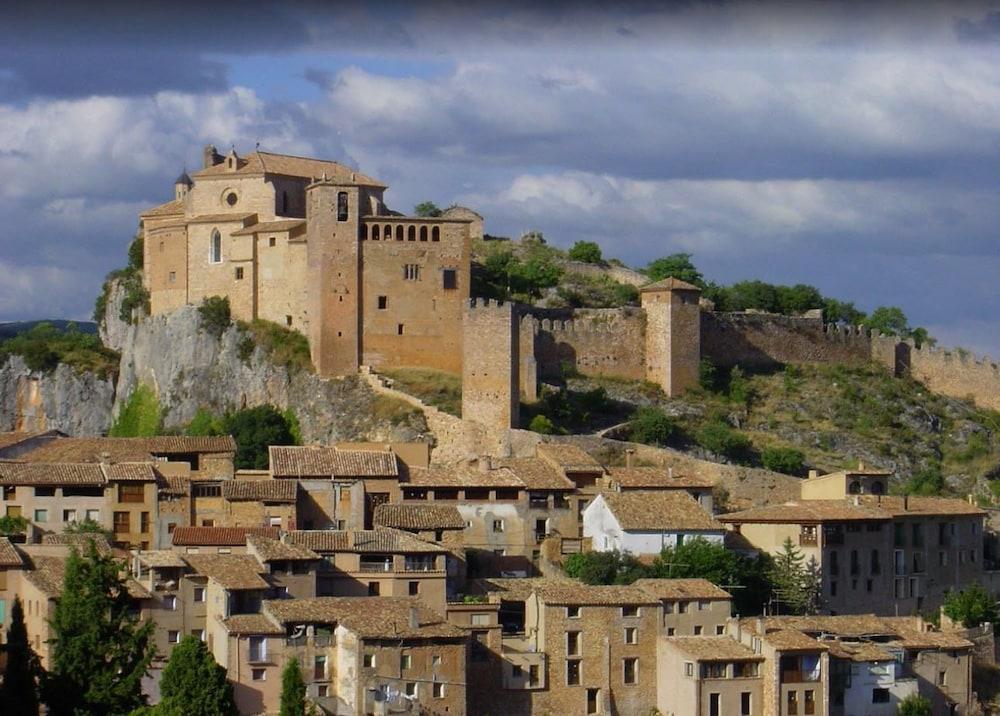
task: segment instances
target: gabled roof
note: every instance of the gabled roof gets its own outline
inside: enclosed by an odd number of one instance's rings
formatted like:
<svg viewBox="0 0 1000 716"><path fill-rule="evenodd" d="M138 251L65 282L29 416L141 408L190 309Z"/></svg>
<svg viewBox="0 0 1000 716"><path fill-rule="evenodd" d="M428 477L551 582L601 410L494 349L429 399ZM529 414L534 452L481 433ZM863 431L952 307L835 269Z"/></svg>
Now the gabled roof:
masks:
<svg viewBox="0 0 1000 716"><path fill-rule="evenodd" d="M394 528L402 530L434 530L465 529L466 523L456 507L452 506L429 504L411 504L383 503L376 507L373 516L373 522L375 526Z"/></svg>
<svg viewBox="0 0 1000 716"><path fill-rule="evenodd" d="M179 526L174 529L172 536L172 545L177 546L246 546L247 536L258 535L276 539L280 538L280 529L276 527L233 527Z"/></svg>
<svg viewBox="0 0 1000 716"><path fill-rule="evenodd" d="M308 548L320 553L337 552L376 553L442 553L448 551L438 544L424 541L404 531L382 527L377 527L372 530L335 531L329 530L291 531L286 534L286 542Z"/></svg>
<svg viewBox="0 0 1000 716"><path fill-rule="evenodd" d="M260 576L265 570L262 564L253 556L245 554L201 554L197 555L184 555L183 559L199 574L207 577L219 583L223 588L231 590L250 590L265 589L271 586Z"/></svg>
<svg viewBox="0 0 1000 716"><path fill-rule="evenodd" d="M445 468L423 468L411 467L408 472L408 479L405 485L410 487L445 488L525 488L525 483L511 469L504 467L488 470L484 470L463 464Z"/></svg>
<svg viewBox="0 0 1000 716"><path fill-rule="evenodd" d="M538 456L568 472L588 472L603 471L600 463L581 448L575 445L566 443L540 443L536 449Z"/></svg>
<svg viewBox="0 0 1000 716"><path fill-rule="evenodd" d="M963 500L940 497L892 496L860 495L842 499L804 499L777 505L769 505L719 516L721 522L742 523L762 522L793 524L820 522L836 522L860 520L885 520L905 516L985 516L984 510Z"/></svg>
<svg viewBox="0 0 1000 716"><path fill-rule="evenodd" d="M297 496L298 484L296 480L281 480L268 478L259 480L227 480L222 482L222 495L224 499L233 502L241 502L252 501L271 502L294 503Z"/></svg>
<svg viewBox="0 0 1000 716"><path fill-rule="evenodd" d="M194 173L195 178L210 177L231 174L275 174L300 178L315 179L325 176L332 180L346 184L358 184L384 188L386 185L345 165L338 162L265 152L256 151L238 159L238 166L235 172L227 167L225 161Z"/></svg>
<svg viewBox="0 0 1000 716"><path fill-rule="evenodd" d="M665 643L676 648L699 662L708 662L744 660L764 661L763 655L755 653L752 649L728 636L684 636L680 637L665 637Z"/></svg>
<svg viewBox="0 0 1000 716"><path fill-rule="evenodd" d="M636 585L588 585L574 579L559 577L537 577L535 578L487 578L478 581L478 586L490 596L492 601L524 601L533 593L537 593L542 601L549 605L611 606L624 605L659 605L658 599Z"/></svg>
<svg viewBox="0 0 1000 716"><path fill-rule="evenodd" d="M503 458L493 460L494 466L499 469L506 468L513 472L528 490L571 490L575 488L574 483L568 479L549 463L541 458Z"/></svg>
<svg viewBox="0 0 1000 716"><path fill-rule="evenodd" d="M399 476L399 462L395 453L387 450L342 450L335 447L317 446L270 446L269 451L269 460L272 477L383 477L390 478Z"/></svg>
<svg viewBox="0 0 1000 716"><path fill-rule="evenodd" d="M19 457L22 461L62 463L81 462L101 462L105 453L109 462L151 462L154 455L175 455L195 453L236 453L236 442L231 436L159 436L136 438L99 437L95 438L59 438L48 441L43 445Z"/></svg>
<svg viewBox="0 0 1000 716"><path fill-rule="evenodd" d="M267 600L263 602L263 612L282 625L315 623L328 624L339 624L363 638L374 639L466 639L466 631L449 623L440 615L426 608L418 599L403 597L320 597L311 599Z"/></svg>
<svg viewBox="0 0 1000 716"><path fill-rule="evenodd" d="M234 236L252 235L259 233L273 233L286 232L301 228L305 228L307 222L303 219L285 219L267 222L259 222L233 232L229 235Z"/></svg>
<svg viewBox="0 0 1000 716"><path fill-rule="evenodd" d="M609 479L625 488L662 489L676 489L709 488L713 487L717 481L711 477L700 475L682 475L672 474L667 468L653 467L608 467L607 472Z"/></svg>
<svg viewBox="0 0 1000 716"><path fill-rule="evenodd" d="M147 550L143 551L138 551L135 556L139 563L147 567L154 568L183 568L187 567L187 563L183 560L179 554L171 550Z"/></svg>
<svg viewBox="0 0 1000 716"><path fill-rule="evenodd" d="M24 559L19 551L10 541L8 537L0 537L0 567L7 568L24 566Z"/></svg>
<svg viewBox="0 0 1000 716"><path fill-rule="evenodd" d="M220 620L228 633L243 635L282 635L286 633L285 629L263 614L242 614L228 617Z"/></svg>
<svg viewBox="0 0 1000 716"><path fill-rule="evenodd" d="M70 485L100 486L105 483L105 476L100 464L58 463L38 463L0 462L0 484L7 485L43 486Z"/></svg>
<svg viewBox="0 0 1000 716"><path fill-rule="evenodd" d="M696 286L673 277L668 278L649 284L640 288L640 292L646 292L674 290L702 291Z"/></svg>
<svg viewBox="0 0 1000 716"><path fill-rule="evenodd" d="M617 520L622 529L626 531L724 531L724 526L713 518L693 497L682 491L636 491L622 492L605 492L601 494L607 507Z"/></svg>
<svg viewBox="0 0 1000 716"><path fill-rule="evenodd" d="M690 600L694 599L709 600L728 600L732 598L728 592L706 579L695 578L662 579L650 578L644 578L636 581L632 584L661 600Z"/></svg>
<svg viewBox="0 0 1000 716"><path fill-rule="evenodd" d="M101 533L78 532L74 533L47 534L42 536L41 544L46 545L62 545L71 549L75 548L82 553L86 553L92 541L98 554L109 556L112 552L111 545L106 535Z"/></svg>
<svg viewBox="0 0 1000 716"><path fill-rule="evenodd" d="M115 463L102 465L107 479L110 482L128 481L131 482L154 482L158 478L151 463Z"/></svg>
<svg viewBox="0 0 1000 716"><path fill-rule="evenodd" d="M175 199L153 207L141 213L139 217L146 218L152 218L162 216L169 216L183 214L183 201Z"/></svg>
<svg viewBox="0 0 1000 716"><path fill-rule="evenodd" d="M320 555L304 546L286 543L279 540L251 534L247 539L247 546L251 548L253 553L263 562L282 561L313 561L322 559Z"/></svg>

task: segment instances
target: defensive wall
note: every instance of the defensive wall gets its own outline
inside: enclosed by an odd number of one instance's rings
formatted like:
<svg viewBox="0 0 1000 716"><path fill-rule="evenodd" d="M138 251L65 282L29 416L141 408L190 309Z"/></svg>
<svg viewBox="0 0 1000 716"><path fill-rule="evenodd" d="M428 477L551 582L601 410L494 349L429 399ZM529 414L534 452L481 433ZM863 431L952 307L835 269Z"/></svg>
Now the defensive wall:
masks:
<svg viewBox="0 0 1000 716"><path fill-rule="evenodd" d="M1000 366L988 357L979 358L965 351L949 351L933 347L917 348L910 341L899 344L899 362L908 369L911 375L932 391L944 395L959 398L973 398L978 406L1000 411Z"/></svg>

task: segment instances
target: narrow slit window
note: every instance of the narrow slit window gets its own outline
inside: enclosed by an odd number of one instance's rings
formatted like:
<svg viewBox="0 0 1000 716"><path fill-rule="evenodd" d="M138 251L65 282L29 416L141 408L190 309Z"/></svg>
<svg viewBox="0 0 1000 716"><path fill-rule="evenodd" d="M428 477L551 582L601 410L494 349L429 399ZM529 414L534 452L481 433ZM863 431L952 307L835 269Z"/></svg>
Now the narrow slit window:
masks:
<svg viewBox="0 0 1000 716"><path fill-rule="evenodd" d="M210 263L222 263L222 253L221 234L216 228L212 233L210 247Z"/></svg>
<svg viewBox="0 0 1000 716"><path fill-rule="evenodd" d="M337 199L337 219L342 222L347 221L349 217L348 204L348 196L347 192L339 192Z"/></svg>

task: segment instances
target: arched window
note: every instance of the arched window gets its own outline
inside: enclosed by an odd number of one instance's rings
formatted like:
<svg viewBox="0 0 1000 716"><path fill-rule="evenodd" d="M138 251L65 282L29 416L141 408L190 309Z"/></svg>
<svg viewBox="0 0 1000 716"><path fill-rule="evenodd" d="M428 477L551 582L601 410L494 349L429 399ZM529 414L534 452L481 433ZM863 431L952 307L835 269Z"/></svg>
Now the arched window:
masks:
<svg viewBox="0 0 1000 716"><path fill-rule="evenodd" d="M283 190L282 194L281 205L281 215L288 215L289 203L288 192Z"/></svg>
<svg viewBox="0 0 1000 716"><path fill-rule="evenodd" d="M855 480L850 483L848 490L849 494L861 494L861 485L859 481Z"/></svg>
<svg viewBox="0 0 1000 716"><path fill-rule="evenodd" d="M411 224L408 228L408 241L416 241L416 228Z"/></svg>
<svg viewBox="0 0 1000 716"><path fill-rule="evenodd" d="M871 486L871 493L876 495L880 495L884 494L884 484L880 481L874 481Z"/></svg>
<svg viewBox="0 0 1000 716"><path fill-rule="evenodd" d="M431 240L437 243L440 239L440 229L437 225L432 228Z"/></svg>
<svg viewBox="0 0 1000 716"><path fill-rule="evenodd" d="M395 235L396 241L403 241L404 237L403 234L404 230L402 225L397 225Z"/></svg>
<svg viewBox="0 0 1000 716"><path fill-rule="evenodd" d="M387 224L384 227L384 233L383 235L385 240L392 240L393 235L392 232L392 227Z"/></svg>
<svg viewBox="0 0 1000 716"><path fill-rule="evenodd" d="M427 230L427 226L420 226L420 241L426 242L428 239Z"/></svg>
<svg viewBox="0 0 1000 716"><path fill-rule="evenodd" d="M339 192L337 200L337 221L347 221L349 217L349 211L348 196L347 192Z"/></svg>
<svg viewBox="0 0 1000 716"><path fill-rule="evenodd" d="M210 252L210 263L222 263L222 248L221 235L218 229L214 229L211 235Z"/></svg>
<svg viewBox="0 0 1000 716"><path fill-rule="evenodd" d="M379 225L375 224L376 225L372 225L372 240L379 240L380 233L380 229Z"/></svg>

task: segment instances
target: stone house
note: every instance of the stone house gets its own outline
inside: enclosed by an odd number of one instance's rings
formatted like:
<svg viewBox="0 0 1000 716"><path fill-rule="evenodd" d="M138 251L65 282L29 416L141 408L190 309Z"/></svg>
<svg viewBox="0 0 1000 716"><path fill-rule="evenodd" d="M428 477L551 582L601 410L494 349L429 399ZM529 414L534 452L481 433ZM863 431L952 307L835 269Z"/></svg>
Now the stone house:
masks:
<svg viewBox="0 0 1000 716"><path fill-rule="evenodd" d="M258 536L274 539L280 538L282 532L276 527L223 527L178 527L172 533L171 547L174 551L184 554L245 554L247 550L247 537Z"/></svg>
<svg viewBox="0 0 1000 716"><path fill-rule="evenodd" d="M726 591L705 579L696 578L674 579L660 579L644 578L636 581L632 585L644 590L659 600L662 608L661 634L668 637L681 636L723 635L732 613L732 596Z"/></svg>
<svg viewBox="0 0 1000 716"><path fill-rule="evenodd" d="M676 474L672 467L607 467L603 482L604 492L659 491L677 491L686 493L696 500L703 510L710 514L714 513L713 489L716 484L716 479L700 475Z"/></svg>
<svg viewBox="0 0 1000 716"><path fill-rule="evenodd" d="M762 714L763 688L761 669L765 657L730 636L678 636L659 639L657 647L659 664L658 669L657 707L663 716L756 716Z"/></svg>

